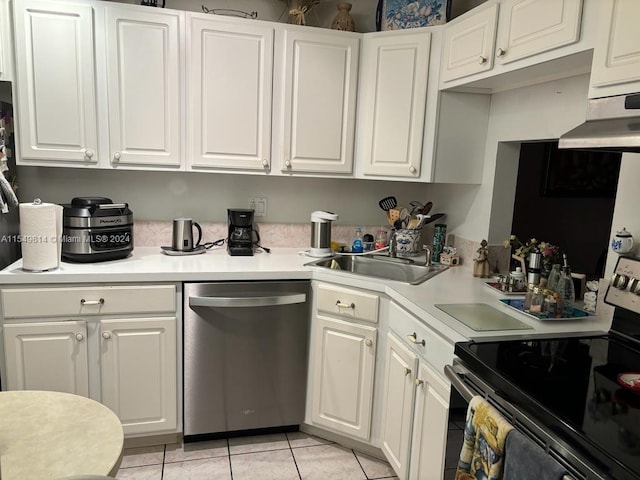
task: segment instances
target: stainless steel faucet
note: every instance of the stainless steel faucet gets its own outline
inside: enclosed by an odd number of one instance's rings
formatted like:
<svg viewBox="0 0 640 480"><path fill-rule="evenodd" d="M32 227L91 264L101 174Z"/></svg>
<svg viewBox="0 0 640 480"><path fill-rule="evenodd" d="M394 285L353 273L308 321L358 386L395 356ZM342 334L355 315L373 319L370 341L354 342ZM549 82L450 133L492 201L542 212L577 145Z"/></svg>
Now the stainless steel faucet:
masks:
<svg viewBox="0 0 640 480"><path fill-rule="evenodd" d="M389 257L396 258L397 250L397 244L396 231L392 230L389 242Z"/></svg>

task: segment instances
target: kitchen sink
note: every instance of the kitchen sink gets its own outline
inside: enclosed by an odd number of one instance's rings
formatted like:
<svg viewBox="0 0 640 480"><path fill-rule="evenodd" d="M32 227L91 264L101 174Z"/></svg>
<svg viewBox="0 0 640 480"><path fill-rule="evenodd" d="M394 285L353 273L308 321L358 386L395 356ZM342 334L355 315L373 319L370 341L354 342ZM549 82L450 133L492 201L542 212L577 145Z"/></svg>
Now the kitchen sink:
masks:
<svg viewBox="0 0 640 480"><path fill-rule="evenodd" d="M352 273L358 275L402 282L414 285L421 284L449 267L441 265L431 265L427 266L411 259L405 258L396 258L379 255L358 256L344 255L340 255L332 257L315 260L304 265Z"/></svg>

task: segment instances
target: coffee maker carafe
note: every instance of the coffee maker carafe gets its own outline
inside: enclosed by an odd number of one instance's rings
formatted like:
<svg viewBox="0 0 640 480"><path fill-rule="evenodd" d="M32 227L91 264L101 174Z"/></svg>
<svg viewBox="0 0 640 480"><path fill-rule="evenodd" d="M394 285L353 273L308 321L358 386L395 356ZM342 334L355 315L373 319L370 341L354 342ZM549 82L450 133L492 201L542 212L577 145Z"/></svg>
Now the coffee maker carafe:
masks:
<svg viewBox="0 0 640 480"><path fill-rule="evenodd" d="M253 225L254 209L228 209L228 229L227 250L229 255L236 256L249 256L253 255L254 234Z"/></svg>

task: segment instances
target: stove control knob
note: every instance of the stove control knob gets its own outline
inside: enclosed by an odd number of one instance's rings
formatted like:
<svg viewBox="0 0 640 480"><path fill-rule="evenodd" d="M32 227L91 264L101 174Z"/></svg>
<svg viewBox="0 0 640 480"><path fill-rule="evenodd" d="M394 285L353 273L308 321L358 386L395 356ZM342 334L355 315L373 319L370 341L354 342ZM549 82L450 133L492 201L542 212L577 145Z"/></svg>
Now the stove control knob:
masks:
<svg viewBox="0 0 640 480"><path fill-rule="evenodd" d="M629 291L634 294L640 296L640 279L638 278L632 278L630 282Z"/></svg>
<svg viewBox="0 0 640 480"><path fill-rule="evenodd" d="M614 273L614 274L612 278L612 285L616 288L622 290L626 288L629 283L629 277L625 275L617 273Z"/></svg>

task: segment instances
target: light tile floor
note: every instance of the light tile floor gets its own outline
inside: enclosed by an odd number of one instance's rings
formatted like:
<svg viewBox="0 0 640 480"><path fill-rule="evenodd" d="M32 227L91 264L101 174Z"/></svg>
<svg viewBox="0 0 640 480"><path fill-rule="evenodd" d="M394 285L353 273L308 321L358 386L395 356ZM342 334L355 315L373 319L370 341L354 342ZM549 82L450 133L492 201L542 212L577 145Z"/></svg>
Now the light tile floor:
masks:
<svg viewBox="0 0 640 480"><path fill-rule="evenodd" d="M398 479L389 464L381 460L301 432L243 437L182 444L170 444L157 446L126 449L117 479L156 480L344 480Z"/></svg>

